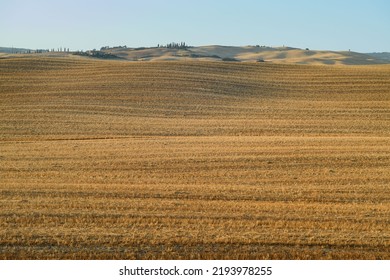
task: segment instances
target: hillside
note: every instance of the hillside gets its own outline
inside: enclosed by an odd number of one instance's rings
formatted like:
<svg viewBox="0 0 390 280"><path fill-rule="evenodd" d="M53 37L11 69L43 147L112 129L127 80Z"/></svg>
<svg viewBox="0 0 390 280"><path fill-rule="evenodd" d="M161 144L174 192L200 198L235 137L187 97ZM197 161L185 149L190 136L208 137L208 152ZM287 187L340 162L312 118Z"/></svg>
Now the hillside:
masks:
<svg viewBox="0 0 390 280"><path fill-rule="evenodd" d="M212 46L189 47L185 49L178 49L161 47L159 48L128 48L124 47L106 48L101 51L74 52L73 56L78 53L77 58L106 59L119 59L131 61L219 61L228 60L244 62L260 62L286 64L325 65L365 65L390 64L389 60L388 53L372 53L368 54L346 51L328 51L306 50L288 47L243 46L242 47L232 46L226 46L210 45ZM67 57L72 56L72 53L64 52L48 52L33 54L16 54L12 53L10 48L0 48L0 58L21 57ZM2 54L2 49L6 52Z"/></svg>
<svg viewBox="0 0 390 280"><path fill-rule="evenodd" d="M131 61L151 61L184 60L220 61L227 58L231 59L235 59L242 62L251 62L262 61L275 63L314 64L337 65L356 65L379 64L385 64L389 62L378 57L374 57L367 54L345 51L346 52L326 51L305 50L286 47L281 47L275 48L267 47L245 46L247 47L219 46L215 45L213 46L192 47L185 50L179 49L155 48L145 48L135 49L117 48L105 50L105 52L108 52Z"/></svg>
<svg viewBox="0 0 390 280"><path fill-rule="evenodd" d="M379 53L377 52L375 53L368 53L368 55L369 55L376 58L377 59L385 60L390 62L390 52L383 52Z"/></svg>
<svg viewBox="0 0 390 280"><path fill-rule="evenodd" d="M25 53L32 50L24 48L5 47L0 47L0 53L11 53L9 54L21 53L21 52Z"/></svg>
<svg viewBox="0 0 390 280"><path fill-rule="evenodd" d="M335 66L264 63L240 63L197 61L152 61L148 63L89 59L29 56L0 60L1 81L0 86L0 259L389 259L390 172L390 65ZM196 50L210 53L223 51L216 47ZM234 56L245 57L238 49Z"/></svg>

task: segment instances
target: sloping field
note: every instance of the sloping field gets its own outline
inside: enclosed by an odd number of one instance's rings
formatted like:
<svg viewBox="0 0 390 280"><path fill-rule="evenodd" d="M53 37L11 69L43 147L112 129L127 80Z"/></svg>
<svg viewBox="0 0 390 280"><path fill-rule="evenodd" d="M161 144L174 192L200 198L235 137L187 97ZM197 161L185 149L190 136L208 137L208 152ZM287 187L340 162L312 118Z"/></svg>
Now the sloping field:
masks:
<svg viewBox="0 0 390 280"><path fill-rule="evenodd" d="M201 61L220 61L225 58L231 59L235 59L242 62L253 62L262 61L285 64L328 65L362 65L389 64L389 60L384 59L383 54L370 55L366 54L348 51L325 51L302 49L287 47L233 46L210 45L208 46L190 47L186 49L150 48L113 48L105 50L104 52L115 55L123 59L134 61ZM46 53L42 56L54 55Z"/></svg>
<svg viewBox="0 0 390 280"><path fill-rule="evenodd" d="M390 259L390 65L350 67L208 62L130 62L30 57L0 60L0 259Z"/></svg>

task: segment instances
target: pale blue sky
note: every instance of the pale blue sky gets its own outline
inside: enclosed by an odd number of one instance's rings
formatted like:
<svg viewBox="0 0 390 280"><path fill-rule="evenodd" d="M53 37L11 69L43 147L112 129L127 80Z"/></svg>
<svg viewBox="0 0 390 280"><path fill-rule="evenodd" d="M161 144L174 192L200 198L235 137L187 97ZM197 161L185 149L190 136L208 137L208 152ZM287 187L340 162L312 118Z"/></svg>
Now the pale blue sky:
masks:
<svg viewBox="0 0 390 280"><path fill-rule="evenodd" d="M390 51L390 1L386 0L266 0L195 0L191 1L179 0L104 0L52 0L0 0L0 46L11 47L42 48L46 49L62 47L73 49L91 49L103 46L125 45L133 47L154 46L174 41L179 42L183 41L194 46L215 44L240 46L249 45L288 46L324 50L353 50L359 52Z"/></svg>

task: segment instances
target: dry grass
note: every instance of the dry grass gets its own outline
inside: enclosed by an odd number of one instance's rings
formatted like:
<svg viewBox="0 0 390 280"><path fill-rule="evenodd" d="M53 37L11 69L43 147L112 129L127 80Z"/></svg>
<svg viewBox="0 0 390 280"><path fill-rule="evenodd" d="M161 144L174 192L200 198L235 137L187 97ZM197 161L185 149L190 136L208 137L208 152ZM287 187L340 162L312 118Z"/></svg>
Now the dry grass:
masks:
<svg viewBox="0 0 390 280"><path fill-rule="evenodd" d="M114 48L105 51L108 53L112 53L123 59L134 61L134 60L143 61L166 61L170 60L181 61L197 61L201 60L206 61L220 61L224 58L233 58L243 62L255 62L259 60L264 60L269 62L287 64L285 63L328 65L361 65L388 64L390 61L381 60L366 54L347 51L329 51L307 50L285 47L267 47L245 46L238 47L236 46L227 46L212 45L208 46L192 47L186 50L178 49L156 48L129 49L121 48ZM42 56L65 55L63 54L43 53Z"/></svg>
<svg viewBox="0 0 390 280"><path fill-rule="evenodd" d="M162 62L134 63L46 58L0 59L0 259L323 259L390 259L390 66L343 67L201 62Z"/></svg>

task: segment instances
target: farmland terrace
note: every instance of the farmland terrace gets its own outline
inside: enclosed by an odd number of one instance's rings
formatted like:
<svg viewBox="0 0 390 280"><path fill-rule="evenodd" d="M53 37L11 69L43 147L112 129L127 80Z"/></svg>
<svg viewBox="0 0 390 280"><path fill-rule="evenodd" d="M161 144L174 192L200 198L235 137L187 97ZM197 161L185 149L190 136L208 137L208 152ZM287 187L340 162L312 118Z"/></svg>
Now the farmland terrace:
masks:
<svg viewBox="0 0 390 280"><path fill-rule="evenodd" d="M390 65L339 66L191 61L167 61L145 62L105 61L71 57L57 58L32 56L0 59L0 259L390 259Z"/></svg>

